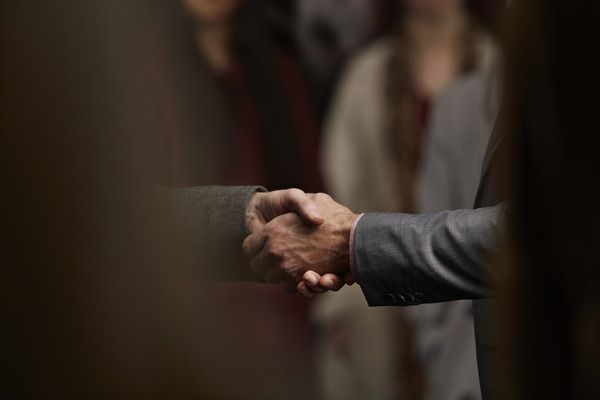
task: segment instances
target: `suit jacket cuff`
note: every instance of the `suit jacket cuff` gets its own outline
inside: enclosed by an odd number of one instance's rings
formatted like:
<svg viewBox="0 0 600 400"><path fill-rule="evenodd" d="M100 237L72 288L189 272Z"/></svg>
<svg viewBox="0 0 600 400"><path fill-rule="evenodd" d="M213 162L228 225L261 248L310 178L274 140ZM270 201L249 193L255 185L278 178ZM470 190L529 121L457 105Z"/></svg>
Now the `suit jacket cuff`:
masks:
<svg viewBox="0 0 600 400"><path fill-rule="evenodd" d="M242 250L242 243L247 235L245 220L245 214L248 203L253 194L266 190L259 186L236 187L224 186L206 186L204 187L170 188L163 189L173 202L171 209L179 216L175 219L176 230L181 236L183 247L189 255L191 262L200 266L199 271L203 279L214 281L233 280L255 280L259 279L251 271L248 265L248 261Z"/></svg>
<svg viewBox="0 0 600 400"><path fill-rule="evenodd" d="M354 257L354 238L357 224L363 216L364 212L356 217L352 224L350 232L349 245L349 261L351 274L355 277L356 277L356 271L354 265L355 264Z"/></svg>
<svg viewBox="0 0 600 400"><path fill-rule="evenodd" d="M356 281L360 286L367 301L370 306L375 306L396 305L390 291L385 283L385 279L380 276L377 265L370 262L369 252L375 242L379 241L377 218L375 213L365 213L357 220L352 233L351 254L351 268Z"/></svg>

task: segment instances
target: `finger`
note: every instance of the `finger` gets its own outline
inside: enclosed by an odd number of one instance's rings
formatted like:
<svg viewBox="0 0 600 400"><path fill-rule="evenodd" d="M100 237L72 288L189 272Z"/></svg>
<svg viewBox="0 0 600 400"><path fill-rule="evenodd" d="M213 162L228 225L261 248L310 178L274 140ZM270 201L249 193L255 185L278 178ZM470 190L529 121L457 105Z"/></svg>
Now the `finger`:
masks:
<svg viewBox="0 0 600 400"><path fill-rule="evenodd" d="M310 270L305 272L302 278L305 283L309 286L312 287L316 287L319 283L320 278L321 280L321 275L320 275L314 271Z"/></svg>
<svg viewBox="0 0 600 400"><path fill-rule="evenodd" d="M309 285L306 285L306 282L305 284L308 291L315 294L319 294L323 293L327 291L327 289L319 285L313 287Z"/></svg>
<svg viewBox="0 0 600 400"><path fill-rule="evenodd" d="M254 216L253 217L248 219L247 222L247 232L251 234L258 232L260 232L265 225L267 223L262 219L258 217Z"/></svg>
<svg viewBox="0 0 600 400"><path fill-rule="evenodd" d="M308 288L304 282L305 281L302 281L297 284L297 291L304 297L308 298L312 298L316 295L314 293L308 290Z"/></svg>
<svg viewBox="0 0 600 400"><path fill-rule="evenodd" d="M304 223L315 225L321 225L324 221L324 219L319 212L316 203L302 191L298 189L290 189L284 194L283 203L284 209L293 211L300 216Z"/></svg>
<svg viewBox="0 0 600 400"><path fill-rule="evenodd" d="M267 236L263 234L260 231L247 236L243 243L243 250L245 254L249 257L253 257L260 252L263 248L267 240Z"/></svg>
<svg viewBox="0 0 600 400"><path fill-rule="evenodd" d="M276 259L271 255L263 249L250 260L250 269L257 274L262 277L264 277L265 273L276 266Z"/></svg>
<svg viewBox="0 0 600 400"><path fill-rule="evenodd" d="M262 212L260 205L264 203L264 201L266 194L258 192L253 194L250 199L247 205L245 214L246 220L246 229L249 234L256 232L262 228L266 223L264 216L264 212Z"/></svg>
<svg viewBox="0 0 600 400"><path fill-rule="evenodd" d="M319 274L314 271L306 271L302 278L305 285L310 292L315 293L324 293L327 289L318 284L321 277Z"/></svg>
<svg viewBox="0 0 600 400"><path fill-rule="evenodd" d="M341 279L339 275L329 273L323 275L319 281L319 286L328 290L334 291L338 291L343 287L345 283L343 279Z"/></svg>

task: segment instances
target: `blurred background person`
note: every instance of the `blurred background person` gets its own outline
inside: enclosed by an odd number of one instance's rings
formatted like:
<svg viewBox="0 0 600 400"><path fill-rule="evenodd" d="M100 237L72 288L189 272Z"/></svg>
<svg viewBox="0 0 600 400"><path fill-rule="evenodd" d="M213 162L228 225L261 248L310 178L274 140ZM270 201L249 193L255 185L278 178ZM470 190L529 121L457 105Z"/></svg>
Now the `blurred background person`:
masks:
<svg viewBox="0 0 600 400"><path fill-rule="evenodd" d="M337 199L357 211L413 212L419 209L415 192L425 144L431 106L440 93L451 83L466 73L488 68L495 58L497 51L493 40L473 14L472 6L461 0L432 1L407 0L400 3L398 20L392 35L373 44L350 63L340 84L326 124L322 159L327 190ZM429 305L427 310L416 307L411 310L385 309L374 315L357 287L347 287L337 295L321 297L315 306L314 315L322 333L319 358L322 364L320 382L325 399L374 397L381 398L480 399L470 304ZM445 362L443 368L461 371L447 380L434 363ZM448 385L442 393L437 389L442 385ZM454 344L448 333L456 335Z"/></svg>
<svg viewBox="0 0 600 400"><path fill-rule="evenodd" d="M160 127L153 144L161 160L157 164L158 181L163 184L181 186L212 184L227 185L262 185L270 190L293 187L312 192L321 190L318 162L318 128L308 85L299 66L291 39L281 27L281 21L271 17L274 10L286 15L268 3L254 0L182 0L177 2L165 1L163 5L165 14L148 29L147 60L143 67L152 84L149 95L156 110L153 124ZM308 319L309 302L297 296L289 296L279 287L248 283L205 285L204 294L221 316L215 320L213 330L220 332L223 343L215 345L229 349L217 362L234 366L244 379L237 382L237 390L260 399L307 398L312 394L312 331ZM269 387L262 384L265 374L272 383Z"/></svg>
<svg viewBox="0 0 600 400"><path fill-rule="evenodd" d="M204 266L182 264L177 240L166 233L167 212L148 196L149 168L153 158L142 150L148 113L132 78L140 72L133 58L144 19L155 16L148 1L102 1L59 0L51 3L40 1L1 4L0 81L1 180L16 194L3 200L2 253L0 304L4 318L0 332L3 360L0 367L0 399L145 399L224 398L213 385L223 373L210 361L219 355L208 346L205 304L195 301L198 290L194 270Z"/></svg>
<svg viewBox="0 0 600 400"><path fill-rule="evenodd" d="M276 14L281 26L289 25L293 26L293 34L297 47L309 76L320 120L324 118L331 103L331 97L345 64L358 52L382 35L387 35L394 25L399 8L399 0L271 0L278 10ZM495 19L496 9L500 2L496 0L471 0L471 7L487 24Z"/></svg>
<svg viewBox="0 0 600 400"><path fill-rule="evenodd" d="M317 102L320 119L325 115L331 100L330 96L344 64L352 55L371 40L386 31L393 21L394 9L394 0L295 0L295 31L301 56L311 79L311 85Z"/></svg>
<svg viewBox="0 0 600 400"><path fill-rule="evenodd" d="M308 191L320 190L317 150L318 129L305 79L297 64L294 50L288 47L282 32L270 21L267 6L255 0L183 0L178 3L164 5L168 18L162 18L159 25L150 31L148 45L153 62L148 63L147 71L154 84L157 118L165 137L160 138L165 160L161 177L168 184L186 185L207 183L234 184L250 183L263 185L271 189L298 187ZM198 158L198 152L203 150L205 145L214 154L209 161Z"/></svg>

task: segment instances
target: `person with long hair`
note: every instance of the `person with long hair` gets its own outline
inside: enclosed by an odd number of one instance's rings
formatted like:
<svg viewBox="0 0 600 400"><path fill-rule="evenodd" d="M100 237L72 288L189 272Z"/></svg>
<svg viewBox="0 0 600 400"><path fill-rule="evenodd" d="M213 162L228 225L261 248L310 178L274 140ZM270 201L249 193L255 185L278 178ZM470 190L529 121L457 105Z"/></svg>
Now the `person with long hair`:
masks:
<svg viewBox="0 0 600 400"><path fill-rule="evenodd" d="M464 74L487 68L496 57L497 50L493 40L477 19L467 3L459 0L431 1L408 0L399 2L397 23L388 36L374 43L351 61L340 84L325 127L322 161L327 190L338 200L354 209L365 211L410 212L421 208L414 197L431 107L438 95L450 84ZM347 331L343 335L361 342L367 336L372 342L372 353L353 363L348 359L336 356L339 344L323 345L324 375L322 379L325 389L334 392L341 390L336 380L356 381L356 375L364 376L362 392L351 383L346 384L356 398L372 395L379 398L390 398L399 386L406 396L425 396L430 399L445 398L479 398L479 393L470 304L454 304L448 307L434 306L414 312L419 315L420 327L429 326L411 336L412 313L401 310L382 310L375 313L365 305L358 288L347 288L335 296L322 296L316 305L314 315L324 333L324 342L342 336L328 331ZM451 355L451 342L438 340L425 347L420 337L440 335L442 330L430 328L437 325L436 307L450 317L443 326L455 326L455 333L470 351L458 353L460 347L454 346L455 357ZM448 381L428 367L442 358L454 360L447 365L463 372L440 397L438 388ZM339 379L330 379L327 373L340 375ZM429 315L429 323L423 320L423 314ZM397 383L400 376L403 384ZM373 373L376 364L378 372Z"/></svg>

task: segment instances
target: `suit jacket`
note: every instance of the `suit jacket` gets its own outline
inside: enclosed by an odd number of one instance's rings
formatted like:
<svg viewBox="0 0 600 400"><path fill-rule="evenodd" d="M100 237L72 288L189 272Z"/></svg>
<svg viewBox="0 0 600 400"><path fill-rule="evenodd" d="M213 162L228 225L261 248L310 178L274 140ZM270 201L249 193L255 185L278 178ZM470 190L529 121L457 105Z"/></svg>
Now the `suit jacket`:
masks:
<svg viewBox="0 0 600 400"><path fill-rule="evenodd" d="M247 259L243 253L242 244L247 234L245 224L245 212L247 204L251 196L258 191L266 191L261 186L202 186L204 187L159 188L161 199L167 199L167 210L176 216L167 220L175 222L172 232L178 235L182 246L181 250L189 257L186 261L191 262L195 265L199 275L199 279L210 281L222 281L233 280L254 281L258 279L249 269Z"/></svg>
<svg viewBox="0 0 600 400"><path fill-rule="evenodd" d="M409 305L465 299L474 299L474 318L479 374L483 399L490 399L490 379L485 358L494 348L488 319L493 300L483 300L491 296L490 285L498 275L497 267L487 261L492 255L500 250L504 227L505 202L493 183L498 172L497 154L501 139L500 131L496 126L488 143L474 209L449 211L427 214L368 213L363 215L355 228L353 240L353 266L357 279L370 306Z"/></svg>

